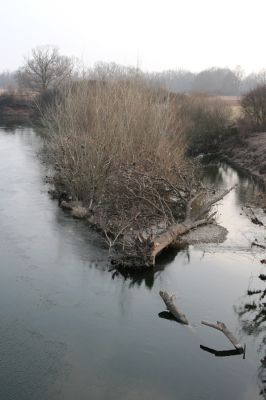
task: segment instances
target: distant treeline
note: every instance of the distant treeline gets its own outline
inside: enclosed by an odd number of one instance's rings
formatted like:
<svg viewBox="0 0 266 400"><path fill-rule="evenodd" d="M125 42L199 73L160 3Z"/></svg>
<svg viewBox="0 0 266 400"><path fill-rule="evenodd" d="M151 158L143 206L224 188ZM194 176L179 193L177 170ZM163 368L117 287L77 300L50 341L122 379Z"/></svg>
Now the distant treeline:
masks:
<svg viewBox="0 0 266 400"><path fill-rule="evenodd" d="M245 93L262 83L266 83L266 70L259 73L254 73L244 76L241 70L231 70L228 68L211 68L198 73L194 73L184 70L170 71L172 70L156 73L148 74L147 78L155 82L159 82L172 92L192 92L197 93L201 92L210 94L211 95L216 95L237 96Z"/></svg>
<svg viewBox="0 0 266 400"><path fill-rule="evenodd" d="M94 79L125 79L133 75L138 75L150 82L152 86L162 86L173 92L180 93L207 93L211 95L237 96L243 94L256 87L257 85L266 83L266 70L257 73L253 73L245 76L241 69L232 70L228 68L218 68L214 67L209 69L204 70L198 73L193 73L187 70L180 69L178 70L169 70L161 72L154 72L148 73L132 67L127 67L113 63L107 63L99 62L93 70L98 72ZM17 73L8 71L0 73L0 89L12 91L18 88L16 77ZM77 72L73 75L78 79L79 73Z"/></svg>
<svg viewBox="0 0 266 400"><path fill-rule="evenodd" d="M90 74L90 78L107 80L114 79L124 79L138 75L148 81L154 86L160 86L176 93L203 93L220 96L236 96L244 94L259 85L266 83L266 70L257 73L253 73L245 76L244 72L239 68L232 70L228 68L218 68L214 67L209 69L204 70L198 73L193 73L190 71L181 69L177 70L170 70L159 72L146 73L136 68L123 66L112 63L106 63L100 62L94 66Z"/></svg>
<svg viewBox="0 0 266 400"><path fill-rule="evenodd" d="M12 91L17 89L16 74L15 72L11 72L8 71L0 73L0 89L9 90L7 91Z"/></svg>

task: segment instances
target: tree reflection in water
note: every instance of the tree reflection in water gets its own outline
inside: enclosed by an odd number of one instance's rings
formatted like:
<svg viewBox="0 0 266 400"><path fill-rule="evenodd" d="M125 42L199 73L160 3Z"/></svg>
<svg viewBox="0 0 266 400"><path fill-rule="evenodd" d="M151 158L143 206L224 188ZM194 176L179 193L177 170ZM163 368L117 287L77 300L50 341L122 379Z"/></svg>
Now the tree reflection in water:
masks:
<svg viewBox="0 0 266 400"><path fill-rule="evenodd" d="M128 269L116 267L112 272L113 280L116 277L123 277L125 281L129 280L129 287L140 286L143 282L148 289L152 289L153 286L156 279L165 268L169 264L174 260L177 254L178 250L174 248L171 248L166 251L161 253L156 260L156 267L152 268ZM186 257L189 257L189 253L187 249Z"/></svg>

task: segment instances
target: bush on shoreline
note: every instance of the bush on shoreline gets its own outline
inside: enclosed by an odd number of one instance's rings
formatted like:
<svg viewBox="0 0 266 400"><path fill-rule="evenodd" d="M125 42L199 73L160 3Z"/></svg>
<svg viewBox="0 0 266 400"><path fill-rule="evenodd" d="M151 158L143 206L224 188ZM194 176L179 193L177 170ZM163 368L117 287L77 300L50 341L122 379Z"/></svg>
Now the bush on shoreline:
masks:
<svg viewBox="0 0 266 400"><path fill-rule="evenodd" d="M143 229L163 221L166 226L183 217L185 203L196 184L193 167L186 157L186 143L184 137L184 126L176 110L175 101L167 91L149 88L142 80L133 79L128 81L94 81L84 80L69 87L45 114L45 123L48 134L48 153L57 171L54 178L56 186L64 189L74 198L79 200L92 211L100 229L111 233L115 236L124 229ZM177 186L183 188L177 196L173 189Z"/></svg>
<svg viewBox="0 0 266 400"><path fill-rule="evenodd" d="M241 104L243 111L244 117L242 123L243 127L246 131L250 131L265 132L266 128L266 83L258 86L254 89L248 92L242 99Z"/></svg>
<svg viewBox="0 0 266 400"><path fill-rule="evenodd" d="M188 150L191 155L196 155L200 153L215 152L219 151L223 143L233 132L233 121L232 110L230 106L226 104L223 100L204 95L196 95L186 96L187 95L180 97L178 110L185 122L185 133L188 143Z"/></svg>
<svg viewBox="0 0 266 400"><path fill-rule="evenodd" d="M51 153L54 161L60 168L63 184L69 190L74 191L78 198L86 202L100 198L109 175L119 170L122 166L136 166L142 169L144 160L154 165L160 166L166 178L171 179L173 170L177 167L181 167L184 162L185 144L181 129L177 121L173 105L166 92L148 88L141 82L136 81L122 82L99 82L83 81L67 89L59 102L48 111L45 118L49 133Z"/></svg>

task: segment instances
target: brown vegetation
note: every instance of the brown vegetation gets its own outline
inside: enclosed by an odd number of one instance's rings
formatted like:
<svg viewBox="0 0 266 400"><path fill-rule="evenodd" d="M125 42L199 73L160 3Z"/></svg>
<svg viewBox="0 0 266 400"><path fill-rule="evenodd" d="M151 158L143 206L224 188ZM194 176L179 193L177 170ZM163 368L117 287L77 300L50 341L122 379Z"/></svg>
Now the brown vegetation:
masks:
<svg viewBox="0 0 266 400"><path fill-rule="evenodd" d="M264 132L266 129L266 84L261 84L254 89L248 92L243 98L241 102L242 107L244 115L244 122L248 129L252 131Z"/></svg>
<svg viewBox="0 0 266 400"><path fill-rule="evenodd" d="M88 211L88 220L102 232L110 248L119 252L118 263L132 266L154 265L157 254L165 248L176 244L177 237L200 225L209 223L208 212L213 202L207 202L205 207L196 215L191 214L192 203L197 200L203 203L208 191L200 186L193 163L186 158L186 135L200 120L206 129L214 126L214 114L223 121L225 117L219 107L213 106L204 98L190 98L171 95L167 91L148 87L142 80L137 78L128 80L94 81L86 80L70 85L44 116L48 134L48 152L56 170L54 181L57 188L66 191L68 198L81 201ZM68 202L67 206L81 218L80 213L76 213L75 205ZM196 112L189 115L189 106ZM219 119L217 126L223 125ZM82 210L82 217L87 214Z"/></svg>
<svg viewBox="0 0 266 400"><path fill-rule="evenodd" d="M75 198L82 201L91 213L90 220L94 220L98 228L104 232L110 247L117 247L123 233L123 242L119 244L136 254L132 240L140 247L148 246L148 230L153 226L161 226L165 228L177 220L183 220L187 202L197 186L192 165L185 159L186 146L184 141L183 130L174 107L174 103L166 91L150 89L139 80L118 82L96 82L86 81L71 86L64 94L61 101L47 113L45 118L49 134L49 153L57 171L55 178L56 186L63 188Z"/></svg>
<svg viewBox="0 0 266 400"><path fill-rule="evenodd" d="M220 150L221 145L232 132L234 123L233 118L232 107L220 98L193 94L195 95L186 96L186 95L179 97L178 106L179 113L186 122L186 136L188 141L190 153L194 154L210 152L216 152Z"/></svg>
<svg viewBox="0 0 266 400"><path fill-rule="evenodd" d="M7 123L12 122L24 123L29 122L29 119L33 112L33 99L29 95L25 95L20 93L10 93L6 91L0 94L0 117L1 121Z"/></svg>

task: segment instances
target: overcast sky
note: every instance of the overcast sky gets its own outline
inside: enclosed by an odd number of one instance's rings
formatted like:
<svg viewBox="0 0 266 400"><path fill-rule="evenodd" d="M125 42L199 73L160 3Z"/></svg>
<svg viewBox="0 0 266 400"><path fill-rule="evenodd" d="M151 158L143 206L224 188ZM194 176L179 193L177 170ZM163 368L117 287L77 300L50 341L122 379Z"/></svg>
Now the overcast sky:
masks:
<svg viewBox="0 0 266 400"><path fill-rule="evenodd" d="M260 70L266 66L265 40L266 36L266 0L108 0L0 0L0 11L1 15L0 26L0 70L15 69L23 63L23 56L30 54L30 49L39 45L49 44L58 46L62 54L79 57L85 63L91 65L98 61L113 61L123 64L136 66L138 61L141 68L145 70L157 70L182 68L197 71L213 66L227 66L233 68L240 64L247 72Z"/></svg>

